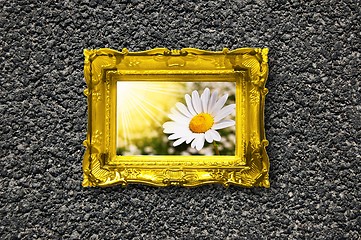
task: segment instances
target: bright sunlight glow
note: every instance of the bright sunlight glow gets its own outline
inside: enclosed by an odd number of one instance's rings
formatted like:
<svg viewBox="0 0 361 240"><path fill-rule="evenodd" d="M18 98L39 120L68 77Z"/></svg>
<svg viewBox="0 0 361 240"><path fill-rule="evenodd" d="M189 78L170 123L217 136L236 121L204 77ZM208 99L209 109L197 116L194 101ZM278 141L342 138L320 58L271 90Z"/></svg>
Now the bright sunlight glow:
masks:
<svg viewBox="0 0 361 240"><path fill-rule="evenodd" d="M118 81L117 86L117 147L126 146L132 143L132 140L151 136L158 133L153 130L157 127L161 127L169 112L169 110L178 100L184 96L184 87L182 83L160 82L124 82Z"/></svg>

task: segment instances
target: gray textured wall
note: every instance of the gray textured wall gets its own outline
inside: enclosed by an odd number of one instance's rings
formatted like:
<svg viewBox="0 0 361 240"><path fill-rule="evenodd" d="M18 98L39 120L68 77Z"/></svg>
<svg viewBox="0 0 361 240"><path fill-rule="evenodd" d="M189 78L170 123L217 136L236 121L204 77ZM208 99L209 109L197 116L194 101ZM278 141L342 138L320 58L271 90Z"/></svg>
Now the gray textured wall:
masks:
<svg viewBox="0 0 361 240"><path fill-rule="evenodd" d="M357 239L361 238L360 189L361 89L360 85L361 13L359 1L260 1L163 1L124 1L120 4L113 1L22 1L0 1L0 108L1 114L0 145L0 239L30 238L51 239L67 238L76 239L128 238L143 239L260 239L264 238L317 239ZM269 47L270 70L266 108L266 132L270 145L268 149L271 165L271 189L244 189L236 187L225 188L215 185L189 189L179 188L160 188L132 185L127 188L85 189L81 187L82 176L81 163L84 150L82 143L86 133L87 111L86 99L83 95L83 48L110 47L116 49L127 48L134 51L158 47L176 48L189 47L216 50L226 48L248 47Z"/></svg>

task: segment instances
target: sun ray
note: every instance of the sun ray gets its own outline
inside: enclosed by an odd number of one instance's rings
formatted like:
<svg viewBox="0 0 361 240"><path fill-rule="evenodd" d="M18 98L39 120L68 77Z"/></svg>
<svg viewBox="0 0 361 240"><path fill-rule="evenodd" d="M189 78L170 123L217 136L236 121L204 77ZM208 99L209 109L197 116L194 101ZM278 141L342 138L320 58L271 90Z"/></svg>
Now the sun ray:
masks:
<svg viewBox="0 0 361 240"><path fill-rule="evenodd" d="M159 125L161 125L160 121L155 117L157 115L155 114L146 108L144 104L139 104L139 106L147 115L148 116L155 122ZM133 97L137 99L139 101L143 101L142 99L135 95Z"/></svg>
<svg viewBox="0 0 361 240"><path fill-rule="evenodd" d="M185 91L179 91L181 90L178 85L178 88L173 88L157 87L145 86L145 88L143 90L151 92L160 93L167 95L178 96L183 96Z"/></svg>
<svg viewBox="0 0 361 240"><path fill-rule="evenodd" d="M165 95L173 97L181 97L182 95L183 94L168 92L164 92L164 89L163 91L159 90L147 89L142 89L145 91L155 93L162 93L162 95Z"/></svg>
<svg viewBox="0 0 361 240"><path fill-rule="evenodd" d="M122 130L123 136L124 145L128 145L127 138L127 134L125 130L126 129L125 120L125 115L123 114L121 114L122 126L123 132Z"/></svg>
<svg viewBox="0 0 361 240"><path fill-rule="evenodd" d="M143 114L140 110L144 110L141 108L137 108L140 107L139 104L140 106L139 102L136 101L132 99L129 99L129 102L131 102L134 110L138 112L139 114L139 116L144 116L144 112ZM150 126L151 124L152 123L148 120L150 119L145 118L143 119L147 122L147 126Z"/></svg>
<svg viewBox="0 0 361 240"><path fill-rule="evenodd" d="M178 101L184 96L185 87L185 83L157 82L133 82L119 81L117 84L117 131L118 136L117 141L117 147L128 149L131 143L135 145L142 139L149 137L150 133L154 133L154 130L161 126L167 118L168 110Z"/></svg>
<svg viewBox="0 0 361 240"><path fill-rule="evenodd" d="M160 108L156 105L143 99L137 95L136 94L137 99L143 103L143 105L147 105L151 107L161 113L162 113L163 116L165 116L169 113Z"/></svg>
<svg viewBox="0 0 361 240"><path fill-rule="evenodd" d="M125 126L124 131L126 132L127 136L127 140L128 144L131 144L131 137L132 137L130 132L129 121L130 123L129 118L129 111L126 111L124 115L125 121Z"/></svg>

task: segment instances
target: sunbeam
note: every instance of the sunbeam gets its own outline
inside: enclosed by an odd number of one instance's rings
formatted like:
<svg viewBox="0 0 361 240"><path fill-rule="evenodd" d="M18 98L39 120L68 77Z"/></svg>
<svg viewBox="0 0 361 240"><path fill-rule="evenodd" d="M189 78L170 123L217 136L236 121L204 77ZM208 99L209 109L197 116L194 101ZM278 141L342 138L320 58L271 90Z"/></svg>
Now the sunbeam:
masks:
<svg viewBox="0 0 361 240"><path fill-rule="evenodd" d="M185 95L185 83L159 82L125 82L119 81L117 84L117 134L117 140L116 147L119 148L125 149L132 145L135 140L147 138L156 127L160 127L166 118L170 108Z"/></svg>

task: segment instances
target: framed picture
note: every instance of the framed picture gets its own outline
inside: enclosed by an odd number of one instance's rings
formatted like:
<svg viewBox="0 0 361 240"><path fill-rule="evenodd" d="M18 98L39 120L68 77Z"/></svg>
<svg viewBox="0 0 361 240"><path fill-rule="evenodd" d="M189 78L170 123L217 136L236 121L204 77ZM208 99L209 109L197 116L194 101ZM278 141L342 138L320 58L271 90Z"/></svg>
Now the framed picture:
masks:
<svg viewBox="0 0 361 240"><path fill-rule="evenodd" d="M87 87L84 91L88 102L88 128L87 137L84 143L86 149L83 161L83 186L109 186L119 184L125 186L129 183L138 183L156 186L196 186L204 184L219 183L228 186L232 184L247 187L269 187L269 161L265 148L269 144L265 137L264 122L264 108L265 96L268 91L265 87L268 71L268 49L250 48L242 48L231 51L227 49L215 52L189 48L178 50L169 50L162 47L140 52L130 52L126 49L119 51L108 49L84 50L85 60L84 70Z"/></svg>

